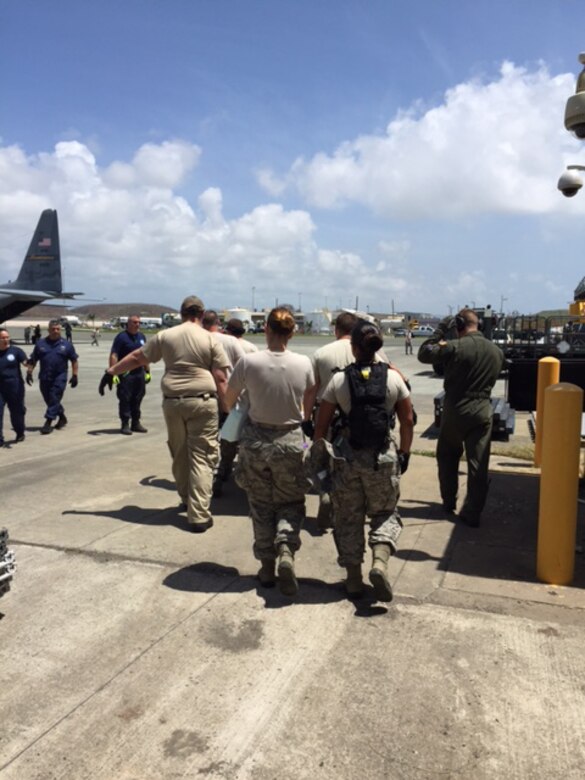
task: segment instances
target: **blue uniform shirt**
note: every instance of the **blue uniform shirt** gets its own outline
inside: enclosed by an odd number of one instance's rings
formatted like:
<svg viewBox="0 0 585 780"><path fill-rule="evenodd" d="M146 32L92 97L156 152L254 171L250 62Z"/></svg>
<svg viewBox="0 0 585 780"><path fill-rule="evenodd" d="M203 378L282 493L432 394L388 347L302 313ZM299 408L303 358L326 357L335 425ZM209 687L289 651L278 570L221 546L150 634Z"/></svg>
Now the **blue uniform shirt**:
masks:
<svg viewBox="0 0 585 780"><path fill-rule="evenodd" d="M137 349L143 347L146 342L146 337L140 332L134 335L125 330L117 335L114 340L112 345L111 352L117 355L119 361ZM138 374L144 371L144 367L140 367L131 371L132 374Z"/></svg>
<svg viewBox="0 0 585 780"><path fill-rule="evenodd" d="M0 388L7 384L12 384L16 385L23 382L20 365L27 360L26 355L23 350L18 347L10 346L5 350L0 352Z"/></svg>
<svg viewBox="0 0 585 780"><path fill-rule="evenodd" d="M51 381L59 376L67 374L67 365L68 361L78 361L78 356L71 342L61 338L53 341L48 338L43 338L36 343L29 362L35 363L40 362L40 380Z"/></svg>

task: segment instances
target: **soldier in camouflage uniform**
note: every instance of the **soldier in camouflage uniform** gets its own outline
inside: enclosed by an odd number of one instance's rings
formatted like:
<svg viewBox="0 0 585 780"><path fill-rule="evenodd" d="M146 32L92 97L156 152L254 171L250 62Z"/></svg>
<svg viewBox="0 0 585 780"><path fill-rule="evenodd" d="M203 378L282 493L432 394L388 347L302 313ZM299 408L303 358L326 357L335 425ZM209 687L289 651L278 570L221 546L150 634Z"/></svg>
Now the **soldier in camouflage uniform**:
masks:
<svg viewBox="0 0 585 780"><path fill-rule="evenodd" d="M226 398L227 405L231 408L245 389L249 404L249 418L243 428L235 474L236 481L247 492L254 533L254 556L262 562L258 575L262 585L268 587L275 584L275 565L278 558L278 578L281 592L289 597L297 594L298 586L294 569L294 556L300 545L299 535L305 515L305 493L308 487L303 470L304 440L301 428L304 397L315 382L309 358L289 351L286 346L295 329L294 318L287 308L275 308L269 315L266 328L267 350L247 354L238 361L230 378Z"/></svg>
<svg viewBox="0 0 585 780"><path fill-rule="evenodd" d="M459 514L460 520L470 527L478 527L487 496L492 420L491 391L502 369L504 358L502 351L479 332L477 315L472 309L462 309L453 320L458 337L452 340L444 339L452 323L445 320L440 324L432 338L425 341L419 348L418 361L443 366L445 397L436 456L438 467L441 495L445 512L452 514L456 508L459 462L465 449L468 470L466 498Z"/></svg>
<svg viewBox="0 0 585 780"><path fill-rule="evenodd" d="M388 430L383 450L368 446L358 449L351 446L347 427L343 429L330 445L324 441L335 410L339 406L344 415L349 415L352 402L348 377L344 371L334 374L323 394L316 425L314 450L316 458L325 446L332 455L332 499L334 508L335 534L339 564L347 569L346 588L349 596L354 597L361 595L363 584L361 566L365 552L364 529L366 515L370 518L369 544L374 555L369 577L378 600L389 602L392 598L392 591L387 575L387 564L390 554L395 552L402 525L397 509L400 475L407 470L413 435L413 411L409 392L403 379L396 371L387 370L384 408L388 412L395 410L400 424L400 449ZM361 321L352 332L351 341L357 365L367 371L374 363L376 353L384 342L377 326Z"/></svg>

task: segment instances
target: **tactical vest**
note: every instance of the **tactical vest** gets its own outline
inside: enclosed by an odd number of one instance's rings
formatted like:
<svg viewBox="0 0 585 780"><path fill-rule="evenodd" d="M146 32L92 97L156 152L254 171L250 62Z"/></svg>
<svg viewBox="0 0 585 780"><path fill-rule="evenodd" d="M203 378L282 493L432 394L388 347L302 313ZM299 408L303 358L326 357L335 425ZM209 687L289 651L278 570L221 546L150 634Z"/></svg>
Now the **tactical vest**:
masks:
<svg viewBox="0 0 585 780"><path fill-rule="evenodd" d="M390 439L391 414L386 408L388 364L382 363L375 363L371 365L360 365L355 363L347 366L344 370L348 379L351 399L351 409L346 418L349 428L349 443L355 449L371 448L380 453L388 447Z"/></svg>

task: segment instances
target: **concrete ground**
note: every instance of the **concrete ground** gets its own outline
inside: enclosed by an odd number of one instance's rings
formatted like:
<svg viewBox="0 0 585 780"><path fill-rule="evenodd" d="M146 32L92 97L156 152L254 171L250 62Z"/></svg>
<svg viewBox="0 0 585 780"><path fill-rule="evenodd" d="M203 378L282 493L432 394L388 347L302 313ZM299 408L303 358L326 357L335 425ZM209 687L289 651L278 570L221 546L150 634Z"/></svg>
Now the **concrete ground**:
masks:
<svg viewBox="0 0 585 780"><path fill-rule="evenodd" d="M80 346L80 386L65 393L68 428L40 437L43 409L37 384L27 392L29 432L24 443L0 450L2 524L8 527L18 566L12 589L0 602L0 777L5 780L102 778L106 780L157 780L161 778L291 779L582 778L585 759L585 603L584 518L581 506L574 582L570 588L541 584L535 578L538 478L528 462L493 455L491 490L482 528L471 530L441 515L434 458L416 454L403 480L400 505L405 527L398 552L389 565L396 597L390 606L373 602L371 592L355 603L346 599L330 533L320 533L315 524L316 496L307 496L308 516L297 561L301 590L294 602L257 585L245 496L231 481L214 505L215 526L202 536L189 533L172 483L158 385L162 369L157 365L142 411L148 435L119 436L115 396L99 398L96 387L107 360L108 341L93 349L88 338ZM442 382L392 344L390 356L410 374L419 417L416 452L433 452L432 398ZM320 341L298 338L290 346L309 354ZM518 420L518 442L528 437L522 420Z"/></svg>

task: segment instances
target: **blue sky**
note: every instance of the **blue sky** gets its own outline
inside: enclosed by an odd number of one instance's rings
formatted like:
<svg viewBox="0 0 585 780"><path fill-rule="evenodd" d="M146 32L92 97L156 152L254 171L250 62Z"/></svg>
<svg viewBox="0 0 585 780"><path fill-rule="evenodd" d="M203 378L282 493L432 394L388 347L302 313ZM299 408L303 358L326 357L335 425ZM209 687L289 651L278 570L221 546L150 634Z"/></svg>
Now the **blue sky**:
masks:
<svg viewBox="0 0 585 780"><path fill-rule="evenodd" d="M196 293L214 307L268 306L287 301L307 309L354 304L380 311L421 310L441 314L469 302L525 312L566 306L584 273L585 195L565 200L555 186L566 163L585 162L584 148L563 129L563 111L578 74L582 10L578 2L479 0L344 1L104 0L100 2L1 0L0 13L0 249L2 281L15 276L40 210L51 206L59 212L66 287L112 301L140 301L176 305L185 294Z"/></svg>

